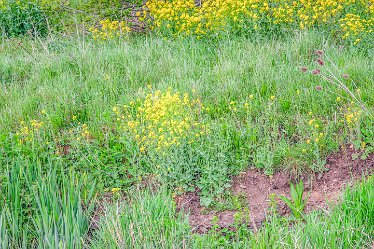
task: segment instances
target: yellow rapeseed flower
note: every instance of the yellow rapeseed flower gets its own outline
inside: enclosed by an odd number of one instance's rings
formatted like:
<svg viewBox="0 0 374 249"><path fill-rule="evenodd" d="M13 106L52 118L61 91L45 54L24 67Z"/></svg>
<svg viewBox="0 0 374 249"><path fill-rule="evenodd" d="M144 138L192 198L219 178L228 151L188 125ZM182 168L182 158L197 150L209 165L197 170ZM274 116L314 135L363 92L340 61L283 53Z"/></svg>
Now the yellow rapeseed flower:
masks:
<svg viewBox="0 0 374 249"><path fill-rule="evenodd" d="M182 94L169 89L163 92L159 90L153 91L147 94L144 99L138 99L136 106L134 101L130 102L131 108L125 108L121 110L115 108L113 111L118 117L118 114L126 118L119 120L122 124L120 125L125 131L130 133L138 144L141 152L143 152L148 148L152 147L159 151L166 149L172 146L178 146L180 142L187 139L192 135L199 134L199 137L207 133L208 128L205 124L200 122L199 118L200 112L199 110L204 109L202 103L198 98L194 99L187 93ZM136 110L136 114L132 113Z"/></svg>

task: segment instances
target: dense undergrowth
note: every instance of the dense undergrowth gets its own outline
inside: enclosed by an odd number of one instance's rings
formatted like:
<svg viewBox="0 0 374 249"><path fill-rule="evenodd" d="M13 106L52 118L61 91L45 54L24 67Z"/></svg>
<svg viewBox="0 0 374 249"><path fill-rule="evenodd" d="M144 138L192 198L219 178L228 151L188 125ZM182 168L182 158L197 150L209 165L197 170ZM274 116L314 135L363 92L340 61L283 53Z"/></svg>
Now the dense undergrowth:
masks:
<svg viewBox="0 0 374 249"><path fill-rule="evenodd" d="M81 26L83 30L87 26L93 25L103 19L120 20L129 16L132 6L139 6L142 2L137 0L130 1L114 0L77 0L73 1L55 0L50 1L42 0L2 0L0 3L0 31L2 36L13 37L21 36L31 34L39 36L45 36L50 33L71 32L77 29L77 26Z"/></svg>
<svg viewBox="0 0 374 249"><path fill-rule="evenodd" d="M199 189L203 205L209 206L215 198L227 194L231 176L253 165L270 175L276 170L286 170L298 174L309 170L324 172L325 157L343 144L352 144L370 154L373 146L373 122L370 116L345 93L316 75L300 72L300 66L316 68L314 50L323 41L320 37L308 33L286 41L268 40L266 44L241 38L210 44L193 39L179 39L171 42L153 37L131 39L125 42L117 40L101 45L87 39L84 43L74 40L45 40L43 46L27 40L16 50L12 49L12 41L2 45L1 68L1 160L3 204L3 226L10 230L4 235L13 243L32 245L44 240L48 230L54 244L76 243L82 246L81 238L87 234L89 209L92 193L107 191L126 193L147 178L162 183L174 194ZM347 53L334 46L326 46L324 50L333 61L357 83L345 81L369 110L373 103L372 66L371 59L357 52ZM79 221L61 221L65 214L66 218L81 216ZM50 208L55 213L41 214ZM67 192L53 192L58 187ZM68 197L74 188L74 198ZM19 234L12 234L15 230L24 231ZM59 203L67 203L67 209Z"/></svg>
<svg viewBox="0 0 374 249"><path fill-rule="evenodd" d="M197 189L203 206L215 208L215 200L228 195L232 176L251 167L258 168L271 177L275 171L287 171L296 176L309 172L324 173L326 157L342 145L352 144L363 160L374 151L374 128L373 110L374 98L372 41L373 11L372 1L315 1L314 5L304 1L213 1L150 1L146 3L98 0L86 1L24 1L2 0L0 4L0 21L2 36L0 57L0 248L142 248L209 248L214 247L249 248L332 248L369 247L373 237L373 177L346 191L343 202L327 214L318 211L305 216L304 221L297 222L277 216L274 209L269 210L269 218L256 234L241 223L242 213L238 212L234 230L221 231L216 225L208 235L194 235L188 225L188 218L176 213L172 196ZM97 220L99 226L93 230L92 219L96 219L98 197L107 192L112 192L112 205L106 210L107 214ZM145 182L157 183L158 191L139 188ZM134 33L134 24L140 25L147 34Z"/></svg>
<svg viewBox="0 0 374 249"><path fill-rule="evenodd" d="M3 82L1 127L2 133L3 162L10 163L16 154L28 159L37 156L41 161L55 160L82 172L90 172L90 177L100 178L99 185L103 188L126 187L148 175L154 175L182 191L192 190L198 185L204 196L221 194L228 185L229 176L252 165L271 175L276 169L292 170L295 175L307 170L323 172L325 156L338 148L340 144L353 143L357 147L371 152L373 139L372 118L351 100L350 96L315 75L300 73L299 64L314 68L312 50L315 37L307 35L299 39L294 37L293 42L269 41L268 47L258 43L249 43L244 39L211 45L194 40L182 40L171 43L154 38L139 39L124 43L113 42L104 45L86 44L84 48L75 42L50 42L51 49L35 52L36 58L46 57L38 62L25 51L14 55L9 49L2 58ZM337 62L357 81L357 86L346 80L367 106L373 106L371 77L372 65L370 60L358 54L359 62L350 60L350 56L332 47L329 51Z"/></svg>

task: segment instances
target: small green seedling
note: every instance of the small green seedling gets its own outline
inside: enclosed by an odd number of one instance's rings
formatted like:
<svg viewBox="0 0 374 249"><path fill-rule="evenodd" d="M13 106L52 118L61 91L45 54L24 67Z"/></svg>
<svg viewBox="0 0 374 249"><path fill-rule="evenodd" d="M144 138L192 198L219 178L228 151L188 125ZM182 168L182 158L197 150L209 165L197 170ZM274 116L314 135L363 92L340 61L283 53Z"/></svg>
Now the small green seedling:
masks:
<svg viewBox="0 0 374 249"><path fill-rule="evenodd" d="M296 186L291 183L290 185L290 189L291 199L288 199L288 198L284 196L280 196L280 199L283 200L292 211L293 214L296 219L300 219L303 215L303 212L308 199L309 195L303 201L303 196L304 190L303 181L301 180Z"/></svg>

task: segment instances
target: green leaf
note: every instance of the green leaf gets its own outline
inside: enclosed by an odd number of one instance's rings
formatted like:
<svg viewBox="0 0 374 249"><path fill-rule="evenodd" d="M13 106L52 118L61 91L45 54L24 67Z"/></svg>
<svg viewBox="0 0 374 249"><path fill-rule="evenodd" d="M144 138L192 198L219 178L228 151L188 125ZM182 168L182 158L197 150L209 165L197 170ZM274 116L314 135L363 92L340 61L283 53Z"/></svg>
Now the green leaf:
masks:
<svg viewBox="0 0 374 249"><path fill-rule="evenodd" d="M208 207L212 202L212 198L210 197L201 197L200 200L200 204L205 207Z"/></svg>

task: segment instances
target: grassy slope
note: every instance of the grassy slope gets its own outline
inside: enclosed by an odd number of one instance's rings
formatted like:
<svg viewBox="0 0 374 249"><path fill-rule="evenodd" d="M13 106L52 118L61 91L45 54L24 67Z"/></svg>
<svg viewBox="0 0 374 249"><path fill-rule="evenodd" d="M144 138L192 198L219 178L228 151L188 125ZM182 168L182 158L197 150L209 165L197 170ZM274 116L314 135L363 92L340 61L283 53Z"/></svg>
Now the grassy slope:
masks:
<svg viewBox="0 0 374 249"><path fill-rule="evenodd" d="M2 90L0 94L0 126L2 130L14 130L22 119L37 119L40 115L41 110L45 110L51 122L54 132L67 127L72 116L80 113L79 121L87 123L91 132L100 139L104 136L102 128L112 125L112 107L117 104L123 104L135 99L138 88L150 84L156 89L172 88L183 93L195 89L205 105L212 110L207 117L213 122L226 123L238 136L231 139L244 148L253 157L245 159L244 168L250 163L264 169L270 174L276 166L286 167L298 164L301 169L307 167L316 170L321 170L321 163L316 162L316 158L306 156L303 158L297 157L311 133L307 123L312 117L307 115L310 111L325 124L319 129L327 134L325 148L320 151L322 157L342 143L350 142L344 134L351 132L341 128L336 118L344 116L338 109L346 104L336 102L336 95L323 91L317 92L314 86L321 85L327 90L337 91L319 78L300 73L299 68L304 65L311 69L315 68L313 50L323 47L329 55L342 71L351 75L361 89L363 102L368 106L373 106L374 100L373 72L374 64L371 56L324 45L323 37L308 33L283 41L262 41L252 42L245 38L225 39L220 42L188 40L165 41L158 38L144 37L133 40L101 44L77 40L53 40L38 44L25 42L20 46L13 42L3 44L0 57ZM230 111L230 101L235 101L238 106L249 101L251 108L250 116ZM276 97L275 104L269 104L271 95ZM250 95L254 96L253 100L248 99Z"/></svg>
<svg viewBox="0 0 374 249"><path fill-rule="evenodd" d="M207 139L207 147L213 141L219 144L228 144L228 155L236 154L239 159L228 162L221 167L225 172L222 180L227 180L230 174L243 169L252 164L265 169L269 174L277 167L286 168L298 166L298 170L322 170L315 157L297 157L309 136L308 123L310 111L323 120L323 131L328 134L326 146L321 152L321 158L342 143L350 142L357 138L357 134L339 124L335 119L344 104L336 102L336 96L327 92L314 90L316 85L328 86L315 77L299 73L299 67L304 65L312 69L313 51L324 44L323 37L311 34L305 34L283 41L250 41L244 38L226 39L219 42L188 40L165 41L159 38L143 37L132 40L99 44L88 40L54 38L41 43L23 40L20 46L16 40L1 44L0 63L0 149L2 189L2 198L6 201L0 206L2 211L0 226L5 226L4 217L8 217L8 222L14 225L11 230L1 229L1 238L13 238L19 246L24 235L17 233L26 221L30 228L24 231L26 238L35 237L41 239L48 230L62 235L52 243L80 244L79 237L85 234L87 221L82 215L79 200L69 199L65 200L72 207L67 210L60 209L59 200L64 198L53 192L57 187L73 190L76 186L70 176L56 182L47 180L61 177L60 168L69 168L80 173L85 172L98 178L99 186L116 187L118 182L107 179L118 178L122 169L114 167L119 163L110 149L104 155L94 156L79 164L58 160L47 150L37 150L33 148L27 153L11 151L7 136L20 128L20 120L45 119L41 109L47 113L48 124L47 137L58 137L59 132L70 127L72 116L79 114L80 123L87 123L91 133L99 142L105 141L106 135L103 128L113 126L112 106L136 99L137 88L151 84L157 89L173 88L182 92L190 92L194 89L205 105L213 110L205 117L224 135L217 135L217 140ZM374 90L373 79L374 65L372 57L355 51L341 50L331 45L323 48L343 71L348 73L357 81L366 105L372 107L374 102ZM312 226L309 237L302 237L303 225L294 233L275 233L274 241L280 238L307 247L314 238L322 241L313 245L332 245L341 227L347 234L349 225L356 224L369 235L371 231L361 227L359 221L363 221L367 216L346 221L347 214L342 221L347 222L345 226L337 219L335 228L328 228L337 233L328 242L321 240L324 230ZM230 101L242 104L247 100L253 108L250 116L230 110ZM185 234L185 224L171 219L167 229L183 229L179 234ZM161 209L160 200L167 197L162 192L158 198L149 198L156 211ZM16 200L22 200L22 213L17 217L8 216L16 213L17 207L10 205ZM187 242L205 245L218 238L213 236ZM19 193L9 183L18 178L25 192ZM145 165L135 176L151 173L155 165ZM352 234L364 245L369 239L355 230ZM67 236L74 224L80 224L74 239ZM43 205L54 210L53 214L41 214ZM75 156L82 157L100 150L95 148ZM264 241L267 235L265 231L252 241ZM44 195L55 202L43 203L39 197ZM47 186L39 193L32 183ZM332 223L321 216L319 220L327 227ZM131 164L130 168L137 172L142 165ZM174 211L170 202L167 216L173 216ZM207 153L214 154L210 160L217 161L215 149ZM68 217L64 220L52 221L55 216ZM282 231L274 221L271 226L277 231ZM168 232L156 236L173 236L174 232ZM122 225L126 226L131 217L125 217ZM362 205L358 202L351 207L361 209ZM277 97L273 105L269 99L273 95ZM98 236L98 241L105 244L105 238ZM295 235L300 234L302 242L297 241ZM348 243L351 236L338 243ZM278 130L283 130L283 136L278 136ZM134 208L133 212L141 212L141 208ZM39 166L44 173L45 177L37 170ZM370 205L370 198L362 202ZM27 218L30 212L34 215L32 219ZM340 217L343 211L338 211L336 215ZM372 129L370 123L364 128ZM39 232L32 233L36 226ZM249 95L255 95L251 101ZM345 246L338 244L337 248Z"/></svg>
<svg viewBox="0 0 374 249"><path fill-rule="evenodd" d="M299 89L303 95L301 100L297 103L302 114L314 111L322 115L334 112L335 97L328 94L314 92L314 86L321 84L318 79L300 74L299 66L310 66L312 59L312 53L315 49L324 48L330 56L344 72L348 73L359 83L359 87L364 91L364 98L369 106L374 104L372 82L374 65L371 56L327 46L323 47L324 42L321 37L306 34L284 41L259 41L255 43L239 38L223 40L219 42L188 40L165 41L161 39L147 37L134 40L100 44L76 40L59 40L43 41L43 45L25 41L19 47L17 41L3 43L1 47L2 52L0 56L1 70L1 82L4 89L1 94L1 128L8 128L26 117L35 117L42 108L61 119L78 110L84 111L95 126L107 120L105 114L109 112L114 105L127 99L132 99L136 90L149 84L162 89L170 86L183 92L195 88L206 103L218 104L232 100L246 100L251 93L263 101L275 94L280 101L294 103L296 90ZM283 110L278 114L293 119L295 107L291 105L291 109ZM109 82L105 81L106 73L110 78Z"/></svg>

